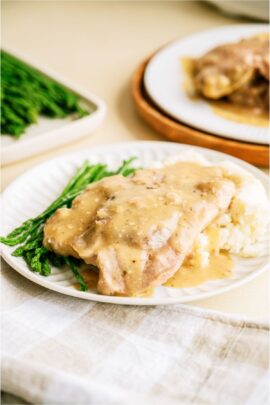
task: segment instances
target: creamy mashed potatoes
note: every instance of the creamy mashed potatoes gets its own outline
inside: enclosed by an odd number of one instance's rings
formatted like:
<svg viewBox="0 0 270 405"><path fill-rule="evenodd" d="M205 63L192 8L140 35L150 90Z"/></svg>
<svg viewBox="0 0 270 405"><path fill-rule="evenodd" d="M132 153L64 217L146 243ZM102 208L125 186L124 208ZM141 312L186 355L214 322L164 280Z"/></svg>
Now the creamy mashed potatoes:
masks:
<svg viewBox="0 0 270 405"><path fill-rule="evenodd" d="M195 162L205 166L218 166L223 170L225 178L230 179L236 185L236 193L228 209L214 220L198 237L195 242L191 256L187 259L192 267L206 267L209 262L210 254L218 254L223 251L243 257L253 257L260 256L263 252L261 248L261 242L266 236L270 221L270 207L266 192L263 186L258 179L238 165L229 161L223 161L217 164L210 163L205 157L194 151L190 151L178 155L174 155L167 159L161 164L155 164L155 167L162 167L162 165L169 165L179 161L188 162Z"/></svg>

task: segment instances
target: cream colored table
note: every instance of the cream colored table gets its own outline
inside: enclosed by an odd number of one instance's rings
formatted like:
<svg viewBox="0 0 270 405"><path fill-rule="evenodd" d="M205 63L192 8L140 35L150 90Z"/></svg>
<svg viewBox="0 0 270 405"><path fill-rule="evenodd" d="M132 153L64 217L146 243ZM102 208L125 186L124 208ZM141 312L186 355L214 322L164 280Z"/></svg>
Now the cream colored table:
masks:
<svg viewBox="0 0 270 405"><path fill-rule="evenodd" d="M102 97L108 105L108 115L103 125L91 135L79 141L45 154L4 167L2 171L3 187L7 186L13 179L32 166L53 156L79 149L112 142L136 140L163 140L160 136L152 130L136 115L130 94L130 83L133 72L139 63L154 50L171 40L184 36L196 31L222 25L242 22L220 15L215 9L204 4L192 1L166 2L122 2L62 1L3 1L3 43L22 51L38 61L55 70ZM228 312L242 314L262 319L268 316L268 275L265 273L253 281L230 292L209 299L198 301L194 305Z"/></svg>

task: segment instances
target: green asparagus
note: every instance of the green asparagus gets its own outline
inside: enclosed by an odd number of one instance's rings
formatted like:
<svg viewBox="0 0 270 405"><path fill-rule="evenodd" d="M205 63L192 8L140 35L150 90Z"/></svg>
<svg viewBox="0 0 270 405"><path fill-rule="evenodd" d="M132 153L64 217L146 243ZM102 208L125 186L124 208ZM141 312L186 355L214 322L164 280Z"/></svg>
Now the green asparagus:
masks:
<svg viewBox="0 0 270 405"><path fill-rule="evenodd" d="M52 252L42 245L44 236L43 229L45 223L55 212L58 208L71 206L72 202L88 185L105 177L120 174L124 176L128 176L135 172L136 169L130 166L135 158L133 157L124 162L116 171L109 171L106 164L90 165L88 161L85 161L68 183L58 198L46 209L39 215L24 222L5 237L0 237L0 242L10 246L14 246L19 245L11 255L22 257L28 265L31 270L45 276L51 275L51 265L60 268L67 265L73 273L79 284L82 291L87 291L87 286L82 276L79 271L80 264L80 260L70 257L65 257L59 256Z"/></svg>
<svg viewBox="0 0 270 405"><path fill-rule="evenodd" d="M7 134L19 138L25 131L28 126L34 123L37 123L39 115L44 115L49 117L62 118L74 113L76 117L82 117L91 113L80 106L80 100L79 96L53 80L21 61L6 52L1 51L1 103L2 107L1 118L1 134Z"/></svg>

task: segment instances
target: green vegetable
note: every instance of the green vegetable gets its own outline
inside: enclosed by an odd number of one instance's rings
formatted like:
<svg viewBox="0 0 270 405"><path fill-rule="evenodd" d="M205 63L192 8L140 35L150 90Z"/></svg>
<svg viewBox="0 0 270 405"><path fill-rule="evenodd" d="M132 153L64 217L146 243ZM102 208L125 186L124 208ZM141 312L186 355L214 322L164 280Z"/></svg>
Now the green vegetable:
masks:
<svg viewBox="0 0 270 405"><path fill-rule="evenodd" d="M86 160L71 179L66 186L58 198L44 211L39 215L24 222L5 237L0 237L0 242L10 246L14 246L19 245L12 255L22 257L26 262L31 270L39 273L44 276L51 275L51 265L60 268L67 265L70 268L78 282L82 291L87 291L87 286L83 278L78 269L82 262L72 257L65 257L59 256L52 252L42 245L44 236L43 229L45 223L55 212L59 207L70 207L73 201L88 185L105 177L121 174L127 176L135 172L135 168L130 167L131 162L136 158L133 157L128 160L124 161L122 165L114 172L108 171L107 165L99 164L92 166Z"/></svg>
<svg viewBox="0 0 270 405"><path fill-rule="evenodd" d="M39 115L43 115L51 117L63 118L70 114L74 114L78 117L87 116L90 112L80 107L80 97L60 84L49 78L33 68L5 52L1 50L1 103L2 107L1 118L1 134L8 134L18 138L24 133L26 128L33 123L36 123Z"/></svg>

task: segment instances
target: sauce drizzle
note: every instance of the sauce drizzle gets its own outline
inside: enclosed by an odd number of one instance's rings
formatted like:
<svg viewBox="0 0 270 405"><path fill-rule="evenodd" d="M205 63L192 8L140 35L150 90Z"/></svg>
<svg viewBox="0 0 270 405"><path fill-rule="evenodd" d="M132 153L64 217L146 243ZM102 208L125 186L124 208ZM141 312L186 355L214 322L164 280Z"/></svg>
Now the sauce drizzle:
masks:
<svg viewBox="0 0 270 405"><path fill-rule="evenodd" d="M212 254L209 259L209 263L205 268L199 267L194 267L184 263L181 267L164 285L168 287L181 288L187 288L196 286L205 282L209 280L218 279L229 278L232 274L233 262L230 256L226 253L222 253L218 255Z"/></svg>

